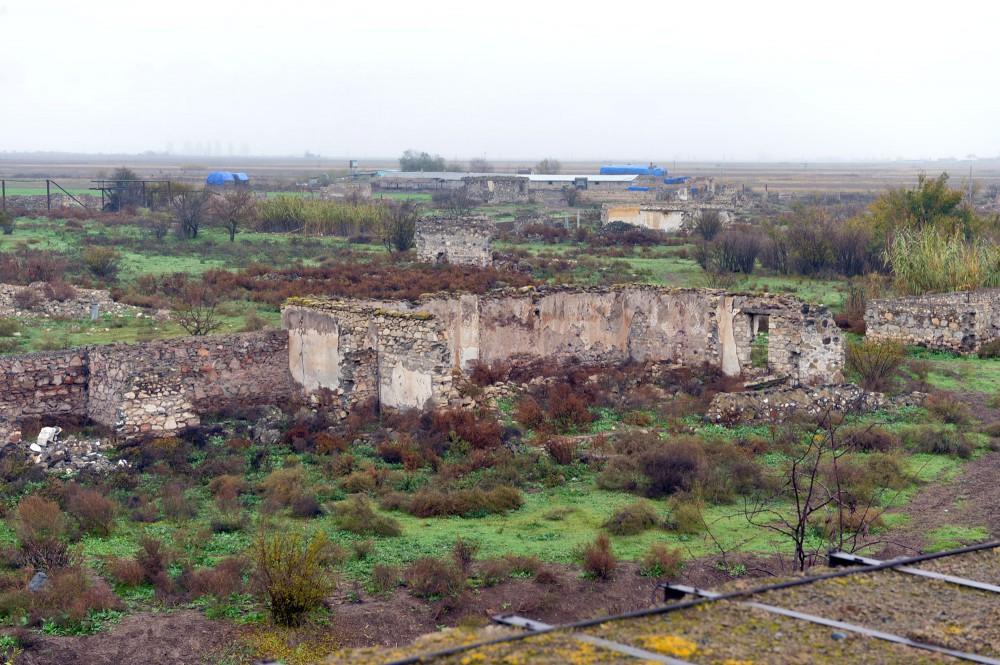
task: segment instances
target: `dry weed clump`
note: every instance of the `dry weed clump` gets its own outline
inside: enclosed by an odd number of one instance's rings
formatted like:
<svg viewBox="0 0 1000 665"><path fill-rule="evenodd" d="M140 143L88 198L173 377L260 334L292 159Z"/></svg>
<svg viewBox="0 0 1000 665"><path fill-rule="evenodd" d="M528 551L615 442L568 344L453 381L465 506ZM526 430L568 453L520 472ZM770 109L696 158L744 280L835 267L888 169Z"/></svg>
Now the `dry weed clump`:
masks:
<svg viewBox="0 0 1000 665"><path fill-rule="evenodd" d="M614 535L636 535L661 524L662 522L653 506L647 502L638 502L624 506L616 511L602 524L602 528Z"/></svg>
<svg viewBox="0 0 1000 665"><path fill-rule="evenodd" d="M324 564L329 541L318 535L309 540L297 533L278 532L270 535L262 534L255 541L252 547L255 580L265 599L273 620L277 625L292 626L299 625L308 613L320 607L327 595L333 588L333 582Z"/></svg>
<svg viewBox="0 0 1000 665"><path fill-rule="evenodd" d="M584 547L581 553L582 564L586 573L595 579L606 580L612 577L617 566L617 560L612 550L610 540L607 534L602 533L597 536L594 542Z"/></svg>

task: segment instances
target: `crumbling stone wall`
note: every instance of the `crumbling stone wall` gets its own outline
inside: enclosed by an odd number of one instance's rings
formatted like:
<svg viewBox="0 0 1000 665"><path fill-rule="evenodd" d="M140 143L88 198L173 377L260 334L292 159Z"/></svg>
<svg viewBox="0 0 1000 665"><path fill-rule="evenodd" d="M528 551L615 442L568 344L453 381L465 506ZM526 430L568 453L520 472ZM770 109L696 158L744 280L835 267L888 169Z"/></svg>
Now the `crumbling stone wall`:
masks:
<svg viewBox="0 0 1000 665"><path fill-rule="evenodd" d="M718 212L723 223L730 223L735 217L734 209L725 206L692 201L676 201L669 203L647 203L643 204L633 203L606 203L602 205L601 216L602 225L618 221L646 228L668 232L679 230L702 210L713 210Z"/></svg>
<svg viewBox="0 0 1000 665"><path fill-rule="evenodd" d="M52 417L83 417L86 413L88 370L85 351L76 350L34 353L10 356L0 356L0 415L8 424L0 424L0 428L12 429L19 420ZM0 444L7 440L7 432L0 431Z"/></svg>
<svg viewBox="0 0 1000 665"><path fill-rule="evenodd" d="M467 217L454 219L443 218L422 220L417 223L415 241L418 259L430 263L447 263L485 267L492 265L493 259L492 241L496 234L495 227L489 219L476 217Z"/></svg>
<svg viewBox="0 0 1000 665"><path fill-rule="evenodd" d="M46 282L37 282L26 286L7 284L0 284L0 318L34 316L80 319L89 317L92 303L97 303L99 314L116 314L137 313L138 309L114 301L107 290L74 288L75 296L63 301L48 298ZM24 290L32 290L38 294L38 304L28 309L22 309L17 303L14 297Z"/></svg>
<svg viewBox="0 0 1000 665"><path fill-rule="evenodd" d="M446 335L432 316L422 312L411 312L349 301L293 299L283 311L283 323L288 332L288 362L292 378L309 393L325 392L330 400L340 407L342 416L352 405L374 397L387 407L420 407L443 404L453 396L451 365Z"/></svg>
<svg viewBox="0 0 1000 665"><path fill-rule="evenodd" d="M866 336L876 339L897 339L905 343L935 349L959 352L975 352L986 342L1000 337L1000 289L983 289L983 290L925 295L892 299L876 299L868 301L865 314Z"/></svg>
<svg viewBox="0 0 1000 665"><path fill-rule="evenodd" d="M336 393L346 407L354 401L352 379L359 366L374 362L380 401L397 406L423 407L430 386L432 404L448 401L452 372L465 370L478 361L545 358L588 361L645 360L719 366L725 373L736 377L748 369L756 318L768 316L771 339L768 349L769 370L792 385L814 385L842 380L843 341L827 310L788 297L729 294L721 291L631 285L607 288L508 289L484 295L433 295L414 303L396 301L373 303L315 300L294 300L284 311L294 378L308 393L324 388ZM360 348L374 353L374 358L356 355ZM392 371L398 365L409 371Z"/></svg>
<svg viewBox="0 0 1000 665"><path fill-rule="evenodd" d="M462 179L465 188L470 197L485 204L527 203L529 199L529 182L527 178L515 175L507 176L487 175L489 176L469 176Z"/></svg>
<svg viewBox="0 0 1000 665"><path fill-rule="evenodd" d="M243 404L283 402L293 395L293 385L288 367L287 334L283 331L266 331L240 334L182 338L151 343L82 347L75 350L0 357L0 410L9 421L8 429L30 416L52 421L68 417L86 418L111 428L126 438L149 434L167 434L199 423L199 415L233 403Z"/></svg>

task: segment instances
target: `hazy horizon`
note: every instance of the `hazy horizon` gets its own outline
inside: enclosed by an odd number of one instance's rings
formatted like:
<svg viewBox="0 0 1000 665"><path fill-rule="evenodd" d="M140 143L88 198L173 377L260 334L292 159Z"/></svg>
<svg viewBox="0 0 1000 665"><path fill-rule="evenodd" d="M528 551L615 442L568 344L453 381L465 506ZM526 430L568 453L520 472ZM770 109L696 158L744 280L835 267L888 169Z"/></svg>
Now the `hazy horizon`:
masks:
<svg viewBox="0 0 1000 665"><path fill-rule="evenodd" d="M968 2L951 3L947 12L926 10L915 3L839 3L835 8L777 1L761 6L723 2L701 7L638 2L617 8L570 3L481 5L443 1L420 6L390 0L375 7L304 1L280 5L255 1L223 6L178 0L165 9L111 0L97 8L56 0L0 0L0 90L0 151L125 154L152 152L213 157L296 156L308 151L329 159L351 157L387 160L412 147L454 159L524 160L552 156L572 162L608 158L639 161L829 162L994 158L1000 151L994 120L1000 113L1000 93L988 75L1000 62L1000 48L992 34L1000 8Z"/></svg>

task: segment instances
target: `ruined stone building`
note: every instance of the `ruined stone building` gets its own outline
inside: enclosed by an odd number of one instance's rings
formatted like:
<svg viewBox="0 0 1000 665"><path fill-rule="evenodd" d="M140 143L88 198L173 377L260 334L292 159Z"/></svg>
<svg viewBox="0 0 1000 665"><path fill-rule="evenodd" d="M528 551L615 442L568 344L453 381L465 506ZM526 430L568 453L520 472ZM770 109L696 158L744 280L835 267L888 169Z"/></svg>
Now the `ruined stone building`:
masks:
<svg viewBox="0 0 1000 665"><path fill-rule="evenodd" d="M874 299L868 301L865 314L866 336L875 339L896 339L905 343L935 349L958 352L977 352L984 343L1000 338L1000 289L984 289L974 291L934 294L891 299Z"/></svg>
<svg viewBox="0 0 1000 665"><path fill-rule="evenodd" d="M493 264L493 252L492 243L497 231L490 219L478 217L425 219L418 221L415 233L416 250L419 260L430 263L446 263L487 267Z"/></svg>
<svg viewBox="0 0 1000 665"><path fill-rule="evenodd" d="M602 225L614 222L623 222L636 226L666 232L678 231L703 210L714 210L718 212L724 225L734 220L736 215L735 209L717 204L709 204L692 201L675 201L668 203L661 202L649 203L606 203L602 205L601 216Z"/></svg>
<svg viewBox="0 0 1000 665"><path fill-rule="evenodd" d="M462 180L465 190L471 198L484 204L494 205L499 204L526 203L529 199L529 190L527 177L516 175L480 175L464 177Z"/></svg>
<svg viewBox="0 0 1000 665"><path fill-rule="evenodd" d="M711 365L734 377L751 366L751 347L759 329L768 328L767 369L791 385L815 385L843 380L844 342L828 311L789 297L730 294L720 291L630 285L595 289L564 288L504 290L484 295L432 295L418 302L299 299L290 301L283 312L283 324L289 333L289 364L293 380L307 392L328 394L345 409L360 400L373 398L390 407L417 407L447 403L453 396L453 374L478 362L540 358L588 361L669 361L692 366Z"/></svg>
<svg viewBox="0 0 1000 665"><path fill-rule="evenodd" d="M44 424L68 420L92 421L125 438L166 435L200 423L200 415L232 404L275 403L289 400L295 391L288 368L287 333L282 330L186 338L137 344L116 344L0 357L0 444L23 423L34 421Z"/></svg>

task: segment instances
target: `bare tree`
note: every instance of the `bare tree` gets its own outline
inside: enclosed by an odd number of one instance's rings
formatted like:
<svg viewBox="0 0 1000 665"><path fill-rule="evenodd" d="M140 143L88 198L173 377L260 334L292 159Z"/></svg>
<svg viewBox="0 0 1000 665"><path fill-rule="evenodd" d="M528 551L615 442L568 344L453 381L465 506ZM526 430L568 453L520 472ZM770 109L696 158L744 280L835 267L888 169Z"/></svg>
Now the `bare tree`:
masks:
<svg viewBox="0 0 1000 665"><path fill-rule="evenodd" d="M551 158L546 158L535 165L534 170L536 173L545 174L559 174L561 170L561 165L558 160Z"/></svg>
<svg viewBox="0 0 1000 665"><path fill-rule="evenodd" d="M222 324L217 310L218 299L208 286L201 284L189 284L184 288L179 297L172 302L173 319L190 335L200 336L207 335L219 329Z"/></svg>
<svg viewBox="0 0 1000 665"><path fill-rule="evenodd" d="M230 242L234 241L238 228L253 220L256 214L257 202L256 197L250 189L243 187L228 190L223 193L212 198L210 208L211 216L223 227L228 231Z"/></svg>
<svg viewBox="0 0 1000 665"><path fill-rule="evenodd" d="M416 222L419 217L420 207L412 199L389 203L384 212L381 227L381 235L383 243L390 252L394 251L401 252L411 249L415 243L415 234Z"/></svg>
<svg viewBox="0 0 1000 665"><path fill-rule="evenodd" d="M804 571L824 549L833 548L853 551L872 544L869 531L881 518L885 488L873 488L863 491L848 486L851 475L845 457L853 452L840 435L837 414L829 411L819 419L817 426L785 432L790 439L803 441L790 456L782 473L780 486L775 493L744 498L744 516L751 525L774 532L792 541L797 570Z"/></svg>
<svg viewBox="0 0 1000 665"><path fill-rule="evenodd" d="M183 188L174 195L171 203L174 214L179 224L183 236L190 239L196 238L208 212L208 198L210 194L204 190L199 190L192 188Z"/></svg>
<svg viewBox="0 0 1000 665"><path fill-rule="evenodd" d="M448 189L436 190L432 195L432 201L436 207L446 211L451 214L458 216L467 215L475 207L476 202L469 194L466 187L455 189Z"/></svg>
<svg viewBox="0 0 1000 665"><path fill-rule="evenodd" d="M690 231L698 235L706 242L712 241L722 229L723 223L721 215L718 210L703 209L698 214L691 217L686 225Z"/></svg>

